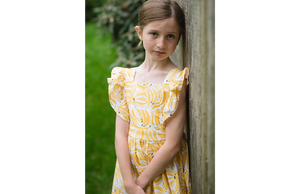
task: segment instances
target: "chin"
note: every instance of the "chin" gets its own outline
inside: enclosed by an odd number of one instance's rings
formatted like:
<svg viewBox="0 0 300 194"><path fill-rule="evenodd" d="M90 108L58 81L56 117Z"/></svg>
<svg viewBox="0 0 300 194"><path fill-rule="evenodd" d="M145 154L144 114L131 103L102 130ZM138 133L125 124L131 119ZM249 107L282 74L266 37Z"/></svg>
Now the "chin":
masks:
<svg viewBox="0 0 300 194"><path fill-rule="evenodd" d="M156 56L152 56L152 60L153 59L157 61L161 61L165 60L169 58L169 56L158 57Z"/></svg>

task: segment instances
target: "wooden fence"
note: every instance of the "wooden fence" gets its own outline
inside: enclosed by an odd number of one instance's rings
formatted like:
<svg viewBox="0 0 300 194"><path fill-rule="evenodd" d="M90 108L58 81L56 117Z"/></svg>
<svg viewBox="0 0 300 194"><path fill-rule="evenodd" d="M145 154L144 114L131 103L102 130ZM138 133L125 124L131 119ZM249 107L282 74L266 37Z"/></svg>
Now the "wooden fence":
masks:
<svg viewBox="0 0 300 194"><path fill-rule="evenodd" d="M190 70L190 74L189 78L190 82L188 95L188 106L187 125L185 130L188 134L189 144L190 163L192 186L192 194L215 194L215 105L215 19L215 0L176 0L185 12L186 20L186 37L182 38L174 53L170 58L181 68L187 66Z"/></svg>

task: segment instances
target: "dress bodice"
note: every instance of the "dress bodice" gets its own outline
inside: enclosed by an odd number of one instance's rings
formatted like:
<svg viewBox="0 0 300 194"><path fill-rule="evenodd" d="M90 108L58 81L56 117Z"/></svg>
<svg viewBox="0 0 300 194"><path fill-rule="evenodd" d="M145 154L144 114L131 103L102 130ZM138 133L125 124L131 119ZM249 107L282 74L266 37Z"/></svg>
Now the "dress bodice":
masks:
<svg viewBox="0 0 300 194"><path fill-rule="evenodd" d="M129 134L135 138L148 139L153 141L165 139L165 121L174 114L177 108L179 100L179 96L182 86L184 78L188 78L188 68L186 68L182 71L177 68L172 69L168 74L162 84L157 83L133 82L135 72L135 68L130 69L117 67L113 69L111 78L108 78L110 96L110 103L119 116L126 121L130 122L130 127Z"/></svg>

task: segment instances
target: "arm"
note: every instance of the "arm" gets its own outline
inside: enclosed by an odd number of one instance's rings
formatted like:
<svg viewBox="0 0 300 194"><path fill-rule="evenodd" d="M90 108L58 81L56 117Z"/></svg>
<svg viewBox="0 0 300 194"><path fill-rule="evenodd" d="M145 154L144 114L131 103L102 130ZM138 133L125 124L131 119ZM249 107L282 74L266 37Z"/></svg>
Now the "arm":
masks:
<svg viewBox="0 0 300 194"><path fill-rule="evenodd" d="M164 171L170 164L179 152L184 126L185 121L186 103L186 86L187 84L185 79L182 86L182 89L180 93L180 98L177 109L173 115L167 120L166 127L166 138L165 142L161 148L157 152L154 157L146 168L136 180L136 184L140 186L145 190L148 184L152 181Z"/></svg>
<svg viewBox="0 0 300 194"><path fill-rule="evenodd" d="M145 193L134 181L131 172L131 165L129 152L128 145L129 122L124 121L122 118L117 115L116 118L116 122L115 141L115 145L116 153L122 176L124 181L124 185L127 192L131 194L145 194Z"/></svg>

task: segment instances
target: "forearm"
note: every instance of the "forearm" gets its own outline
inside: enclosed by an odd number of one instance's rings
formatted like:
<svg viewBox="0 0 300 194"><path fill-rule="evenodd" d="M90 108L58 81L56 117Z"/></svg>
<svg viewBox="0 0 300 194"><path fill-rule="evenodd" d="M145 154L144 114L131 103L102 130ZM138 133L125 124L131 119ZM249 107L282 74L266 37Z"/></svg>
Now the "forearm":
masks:
<svg viewBox="0 0 300 194"><path fill-rule="evenodd" d="M161 174L171 163L178 153L179 151L179 146L172 145L165 143L156 153L154 157L146 168L136 180L136 184L140 186L144 189L146 188L148 184Z"/></svg>
<svg viewBox="0 0 300 194"><path fill-rule="evenodd" d="M115 142L116 153L119 165L124 182L125 187L127 187L133 184L135 184L132 176L131 169L130 155L129 153L127 137L126 138L122 137L116 137Z"/></svg>
<svg viewBox="0 0 300 194"><path fill-rule="evenodd" d="M118 162L121 172L124 182L125 189L131 186L135 183L132 176L131 170L131 166L130 155L128 145L128 140L129 124L130 123L126 122L117 115L116 118L116 124L115 143L116 154L117 156Z"/></svg>

